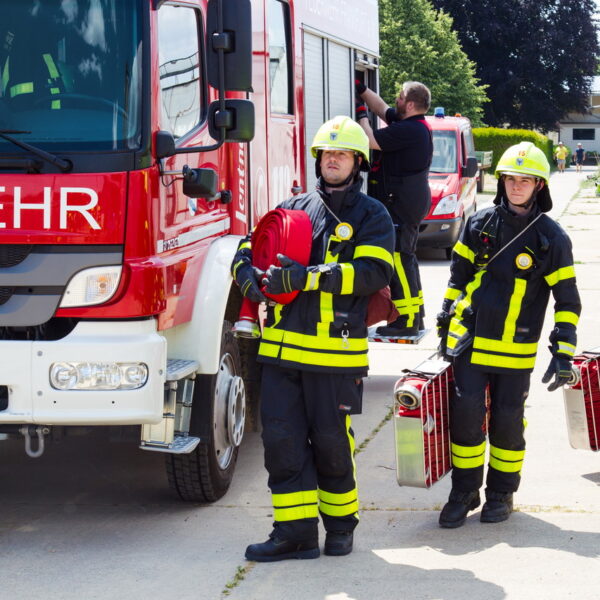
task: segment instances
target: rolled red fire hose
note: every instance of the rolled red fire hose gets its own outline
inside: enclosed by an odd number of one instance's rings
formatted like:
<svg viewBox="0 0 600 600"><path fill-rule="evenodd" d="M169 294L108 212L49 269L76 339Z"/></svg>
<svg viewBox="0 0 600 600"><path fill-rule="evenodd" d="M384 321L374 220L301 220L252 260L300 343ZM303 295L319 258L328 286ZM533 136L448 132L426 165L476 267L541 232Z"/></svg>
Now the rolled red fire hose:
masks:
<svg viewBox="0 0 600 600"><path fill-rule="evenodd" d="M282 254L308 267L312 243L312 224L306 212L299 210L293 210L278 208L266 213L258 223L252 237L252 264L265 272L271 265L281 266L277 255ZM239 320L234 327L234 332L243 337L259 337L256 332L258 328L248 328L243 322L258 323L258 304L244 298L240 312ZM262 292L269 298L280 304L288 304L295 299L299 291L277 295L265 293L263 285Z"/></svg>

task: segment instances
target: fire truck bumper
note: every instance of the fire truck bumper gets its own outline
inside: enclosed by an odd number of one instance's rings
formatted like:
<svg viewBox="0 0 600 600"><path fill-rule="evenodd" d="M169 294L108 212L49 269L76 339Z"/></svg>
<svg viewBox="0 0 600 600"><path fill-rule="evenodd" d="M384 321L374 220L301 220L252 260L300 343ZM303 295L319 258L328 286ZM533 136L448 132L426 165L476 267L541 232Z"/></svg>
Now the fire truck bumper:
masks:
<svg viewBox="0 0 600 600"><path fill-rule="evenodd" d="M81 321L68 336L56 341L0 341L0 424L18 423L52 425L126 425L158 423L163 418L164 386L166 374L166 340L157 332L155 319L128 322L102 321ZM72 381L79 382L71 389L57 389L56 368L67 374L74 373ZM60 382L70 378L65 376Z"/></svg>

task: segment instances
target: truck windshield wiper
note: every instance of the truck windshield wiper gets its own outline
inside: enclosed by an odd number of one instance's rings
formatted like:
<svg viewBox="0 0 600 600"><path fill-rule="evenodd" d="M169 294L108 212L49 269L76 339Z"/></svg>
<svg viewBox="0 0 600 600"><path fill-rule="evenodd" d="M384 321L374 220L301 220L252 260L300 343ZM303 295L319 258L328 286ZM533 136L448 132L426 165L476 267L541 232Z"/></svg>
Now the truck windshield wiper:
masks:
<svg viewBox="0 0 600 600"><path fill-rule="evenodd" d="M27 131L13 130L0 130L0 137L14 144L15 145L28 151L40 158L59 168L63 172L71 171L73 167L71 161L60 158L41 149L16 139L7 134L27 134L32 132Z"/></svg>

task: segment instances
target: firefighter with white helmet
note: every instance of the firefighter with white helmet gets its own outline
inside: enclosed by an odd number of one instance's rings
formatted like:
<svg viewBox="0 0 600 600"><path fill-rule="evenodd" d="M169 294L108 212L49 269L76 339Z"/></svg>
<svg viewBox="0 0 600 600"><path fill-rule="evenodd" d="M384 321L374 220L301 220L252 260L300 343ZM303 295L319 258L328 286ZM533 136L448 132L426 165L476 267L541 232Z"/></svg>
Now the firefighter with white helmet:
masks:
<svg viewBox="0 0 600 600"><path fill-rule="evenodd" d="M450 528L462 526L469 511L479 507L486 452L486 436L484 430L486 387L490 392L489 455L484 504L480 517L481 522L493 523L507 520L513 508L513 493L517 491L525 452L524 427L524 407L550 292L554 299L554 326L550 335L551 362L542 380L551 392L569 381L576 342L576 332L581 306L575 278L571 242L565 231L546 214L553 206L548 187L550 168L545 154L530 142L522 142L507 149L500 159L495 171L498 183L494 206L477 212L469 219L452 253L451 274L438 322L441 350L453 362L456 393L451 403L450 422L452 461L452 490L439 518L440 526Z"/></svg>
<svg viewBox="0 0 600 600"><path fill-rule="evenodd" d="M368 140L361 127L348 117L334 117L318 130L311 148L319 178L316 191L296 196L280 204L281 208L306 211L313 227L311 255L308 268L279 254L280 266L271 266L259 281L251 265L251 235L243 240L232 265L232 272L243 293L256 292L262 282L268 294L300 292L290 304L269 306L257 357L262 364L261 401L262 436L273 504L274 528L267 541L247 546L246 559L269 562L292 558L315 558L319 556L318 517L322 518L326 533L324 552L329 555L345 555L352 551L353 531L358 522L358 500L355 476L354 443L350 414L361 412L362 380L368 371L366 314L369 296L387 285L393 272L394 229L390 218L382 204L362 193L360 171L368 169Z"/></svg>

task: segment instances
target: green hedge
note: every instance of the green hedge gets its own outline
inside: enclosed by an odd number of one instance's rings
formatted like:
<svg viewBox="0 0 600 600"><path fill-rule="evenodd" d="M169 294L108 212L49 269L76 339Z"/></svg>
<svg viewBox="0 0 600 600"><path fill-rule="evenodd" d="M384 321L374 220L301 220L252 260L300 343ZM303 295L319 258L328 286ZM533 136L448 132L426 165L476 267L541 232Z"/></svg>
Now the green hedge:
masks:
<svg viewBox="0 0 600 600"><path fill-rule="evenodd" d="M486 128L473 128L475 148L482 151L493 150L493 159L492 166L489 172L493 173L498 161L506 149L523 141L528 141L532 142L546 154L552 169L555 164L553 157L553 142L546 136L535 131L520 129L506 129L487 127Z"/></svg>

